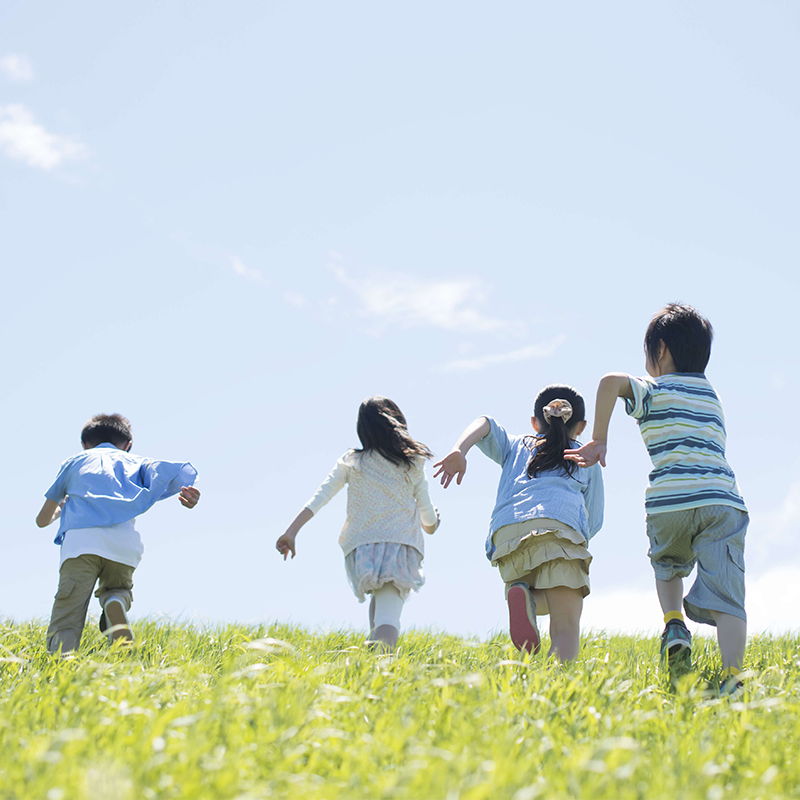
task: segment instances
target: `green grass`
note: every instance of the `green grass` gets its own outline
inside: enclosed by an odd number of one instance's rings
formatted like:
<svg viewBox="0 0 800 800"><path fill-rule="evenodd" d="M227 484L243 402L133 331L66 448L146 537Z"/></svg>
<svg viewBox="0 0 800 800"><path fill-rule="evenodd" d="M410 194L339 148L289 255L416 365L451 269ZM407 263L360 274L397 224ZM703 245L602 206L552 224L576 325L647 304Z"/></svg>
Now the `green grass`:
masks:
<svg viewBox="0 0 800 800"><path fill-rule="evenodd" d="M316 798L514 798L700 798L704 799L800 797L800 657L797 637L756 637L748 643L748 691L736 700L715 697L706 687L719 681L718 655L713 640L695 639L696 670L673 688L659 666L657 639L585 634L580 659L565 667L548 665L541 656L522 660L504 635L480 643L421 630L403 634L396 657L379 656L362 648L363 635L352 632L317 634L286 626L251 628L235 625L204 629L147 620L135 625L138 647L132 653L108 646L95 628L87 629L79 656L59 660L46 654L41 624L0 623L0 798Z"/></svg>

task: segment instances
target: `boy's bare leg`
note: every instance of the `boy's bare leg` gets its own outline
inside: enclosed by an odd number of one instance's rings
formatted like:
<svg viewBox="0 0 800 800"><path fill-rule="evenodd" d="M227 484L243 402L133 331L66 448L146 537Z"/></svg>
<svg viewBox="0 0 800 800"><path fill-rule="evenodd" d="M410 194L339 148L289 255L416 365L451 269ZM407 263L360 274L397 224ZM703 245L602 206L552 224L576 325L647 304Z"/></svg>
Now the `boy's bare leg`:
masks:
<svg viewBox="0 0 800 800"><path fill-rule="evenodd" d="M731 668L737 671L741 670L743 664L747 633L745 620L733 615L722 612L711 610L711 614L716 622L718 641L724 670Z"/></svg>
<svg viewBox="0 0 800 800"><path fill-rule="evenodd" d="M580 638L580 620L583 603L583 596L579 590L563 586L543 590L546 596L550 614L550 631L551 645L548 655L557 657L561 662L573 660L579 654Z"/></svg>
<svg viewBox="0 0 800 800"><path fill-rule="evenodd" d="M369 609L369 621L370 635L371 637L374 630L375 602L375 597L373 592L370 600Z"/></svg>
<svg viewBox="0 0 800 800"><path fill-rule="evenodd" d="M656 579L656 585L658 597L664 614L671 612L682 612L683 596L683 579L677 576L669 580Z"/></svg>

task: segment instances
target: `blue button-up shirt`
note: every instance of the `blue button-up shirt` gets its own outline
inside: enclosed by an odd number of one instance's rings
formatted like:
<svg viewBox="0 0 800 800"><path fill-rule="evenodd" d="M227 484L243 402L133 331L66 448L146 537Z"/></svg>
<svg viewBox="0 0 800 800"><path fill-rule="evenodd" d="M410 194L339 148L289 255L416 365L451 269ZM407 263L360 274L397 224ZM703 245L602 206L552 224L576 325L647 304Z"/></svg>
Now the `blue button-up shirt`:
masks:
<svg viewBox="0 0 800 800"><path fill-rule="evenodd" d="M191 463L184 463L152 460L128 453L109 443L104 443L73 456L63 463L53 484L45 494L47 499L60 503L66 498L60 519L59 531L54 541L59 545L63 542L65 532L72 529L102 527L128 521L149 509L156 502L178 493L182 486L193 485L198 473Z"/></svg>

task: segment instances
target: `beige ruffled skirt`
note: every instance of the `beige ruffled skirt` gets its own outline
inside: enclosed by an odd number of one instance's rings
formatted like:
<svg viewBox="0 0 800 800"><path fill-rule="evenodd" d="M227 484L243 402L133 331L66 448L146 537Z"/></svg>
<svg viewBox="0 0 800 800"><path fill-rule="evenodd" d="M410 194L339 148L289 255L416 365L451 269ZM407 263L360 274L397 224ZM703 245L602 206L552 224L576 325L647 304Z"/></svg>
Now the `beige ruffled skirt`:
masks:
<svg viewBox="0 0 800 800"><path fill-rule="evenodd" d="M582 534L557 520L537 518L501 527L493 535L495 550L492 556L492 564L497 566L506 585L522 581L537 589L545 589L562 586L580 590L584 598L590 593L589 568L592 558Z"/></svg>

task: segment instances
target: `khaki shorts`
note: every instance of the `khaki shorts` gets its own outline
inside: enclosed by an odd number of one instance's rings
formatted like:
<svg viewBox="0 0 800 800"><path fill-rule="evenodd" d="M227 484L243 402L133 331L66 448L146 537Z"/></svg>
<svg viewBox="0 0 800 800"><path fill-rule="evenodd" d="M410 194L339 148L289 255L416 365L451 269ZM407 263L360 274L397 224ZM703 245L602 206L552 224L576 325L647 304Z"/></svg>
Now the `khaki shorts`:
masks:
<svg viewBox="0 0 800 800"><path fill-rule="evenodd" d="M561 522L550 519L537 518L501 527L493 534L494 552L491 563L497 566L508 590L509 585L518 582L526 582L531 588L546 589L563 586L579 590L584 598L590 593L589 566L592 560L583 535Z"/></svg>
<svg viewBox="0 0 800 800"><path fill-rule="evenodd" d="M60 651L64 653L78 649L85 624L89 604L95 583L99 582L95 595L103 606L107 597L113 595L120 598L128 611L133 600L132 588L134 567L110 560L97 555L86 554L65 560L61 566L59 583L46 636L48 650L52 653Z"/></svg>
<svg viewBox="0 0 800 800"><path fill-rule="evenodd" d="M689 618L697 622L716 625L711 610L733 615L745 620L744 543L749 520L747 513L731 506L713 505L687 510L647 514L647 531L650 544L648 552L657 579L667 581L675 577L686 578L696 564L698 568L696 580L684 600L684 607Z"/></svg>

